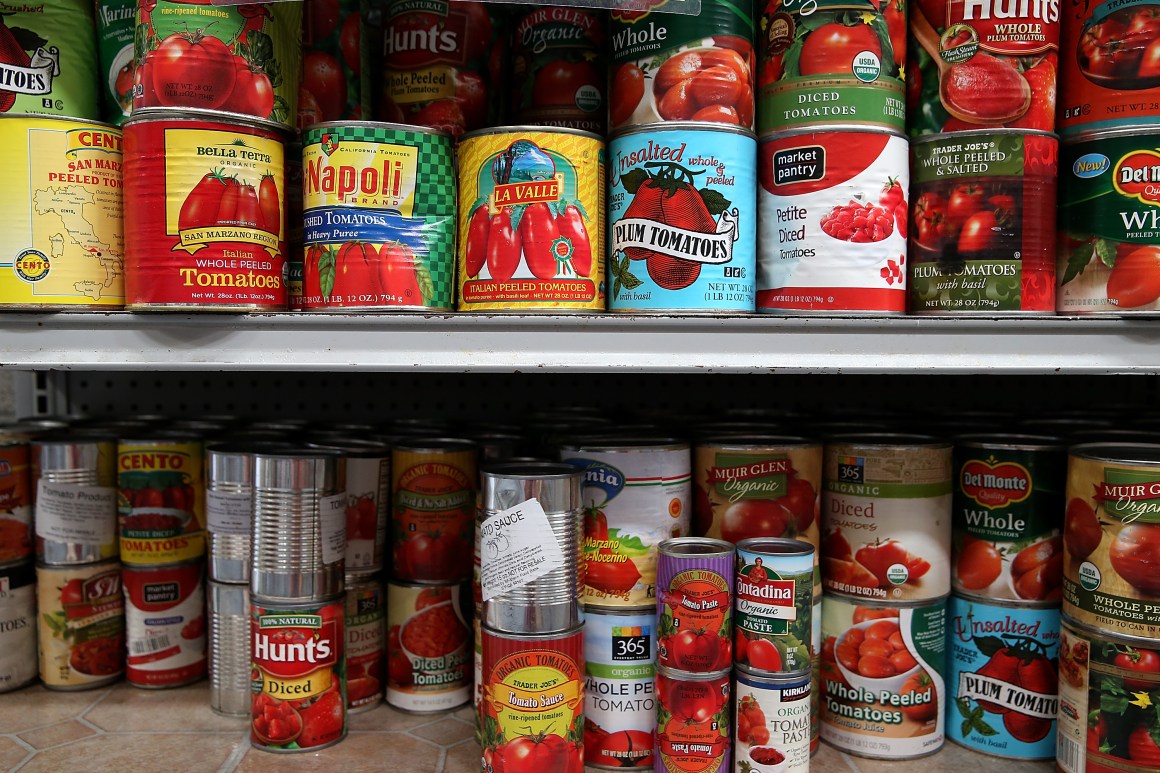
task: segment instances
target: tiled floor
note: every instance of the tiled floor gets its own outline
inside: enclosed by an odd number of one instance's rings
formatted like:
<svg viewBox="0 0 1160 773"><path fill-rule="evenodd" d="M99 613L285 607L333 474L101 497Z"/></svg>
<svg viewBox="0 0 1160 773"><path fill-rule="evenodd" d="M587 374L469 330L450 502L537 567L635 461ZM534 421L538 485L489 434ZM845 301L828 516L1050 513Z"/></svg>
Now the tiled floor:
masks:
<svg viewBox="0 0 1160 773"><path fill-rule="evenodd" d="M263 772L325 771L331 773L389 772L394 773L474 773L478 770L479 750L472 737L471 710L466 707L448 715L426 716L404 714L383 706L351 717L348 738L334 746L314 753L276 754L250 749L245 720L220 717L208 709L208 687L204 682L179 689L148 691L122 684L100 690L69 693L51 692L38 685L0 696L0 771L34 773L76 770L116 773ZM823 744L810 767L822 773L1047 773L1051 763L1015 763L980 755L950 744L932 758L904 763L865 760L840 753Z"/></svg>

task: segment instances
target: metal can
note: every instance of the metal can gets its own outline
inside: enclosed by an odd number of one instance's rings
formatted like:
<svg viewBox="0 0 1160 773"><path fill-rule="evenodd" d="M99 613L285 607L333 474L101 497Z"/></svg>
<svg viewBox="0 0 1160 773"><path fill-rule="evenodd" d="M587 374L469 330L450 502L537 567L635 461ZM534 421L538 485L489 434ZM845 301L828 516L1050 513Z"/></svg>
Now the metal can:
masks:
<svg viewBox="0 0 1160 773"><path fill-rule="evenodd" d="M110 684L121 677L125 669L125 600L122 591L121 565L116 560L73 567L54 567L38 563L36 572L39 644L39 674L45 687L52 690L83 690Z"/></svg>
<svg viewBox="0 0 1160 773"><path fill-rule="evenodd" d="M129 116L132 107L134 78L134 45L138 0L97 0L96 5L97 49L99 66L98 79L102 96L102 118L110 123L119 124Z"/></svg>
<svg viewBox="0 0 1160 773"><path fill-rule="evenodd" d="M831 312L902 313L906 307L906 194L909 187L908 144L903 136L879 130L845 128L781 133L764 136L759 146L758 178L759 251L756 308L763 312Z"/></svg>
<svg viewBox="0 0 1160 773"><path fill-rule="evenodd" d="M655 736L656 756L655 770L659 773L713 773L730 770L731 748L731 675L729 670L699 674L679 672L658 665L656 679L658 705Z"/></svg>
<svg viewBox="0 0 1160 773"><path fill-rule="evenodd" d="M137 111L124 125L125 141L124 199L136 219L125 240L126 306L135 310L240 311L276 311L286 309L285 255L286 223L283 205L285 186L285 133L274 125L240 117L223 117L210 111Z"/></svg>
<svg viewBox="0 0 1160 773"><path fill-rule="evenodd" d="M735 573L733 544L724 541L697 537L679 537L662 541L657 547L658 558L656 576L658 633L657 664L667 669L696 674L713 673L728 669L732 662L733 605Z"/></svg>
<svg viewBox="0 0 1160 773"><path fill-rule="evenodd" d="M722 313L751 312L754 308L757 217L755 195L757 171L756 138L750 130L680 121L630 129L613 136L609 146L610 182L608 211L610 292L608 310L616 312L699 312Z"/></svg>
<svg viewBox="0 0 1160 773"><path fill-rule="evenodd" d="M467 622L470 610L463 604L467 598L464 583L445 585L405 583L392 580L387 582L387 635L386 644L387 666L386 701L392 707L414 713L431 713L453 709L470 701L472 690L471 635Z"/></svg>
<svg viewBox="0 0 1160 773"><path fill-rule="evenodd" d="M405 581L449 582L469 579L471 572L471 554L474 535L476 492L478 484L477 460L478 448L470 441L453 438L417 438L393 444L391 458L392 501L391 526L394 578Z"/></svg>
<svg viewBox="0 0 1160 773"><path fill-rule="evenodd" d="M0 693L16 690L35 681L38 675L37 631L38 627L36 575L32 561L0 568Z"/></svg>
<svg viewBox="0 0 1160 773"><path fill-rule="evenodd" d="M211 581L207 585L208 647L207 654L211 710L218 714L237 717L250 716L252 699L251 684L251 658L249 596L248 586Z"/></svg>
<svg viewBox="0 0 1160 773"><path fill-rule="evenodd" d="M254 453L263 450L288 450L289 444L263 444L242 441L209 445L205 450L205 504L208 547L208 575L210 580L227 583L249 583L251 572L251 555L253 515Z"/></svg>
<svg viewBox="0 0 1160 773"><path fill-rule="evenodd" d="M307 310L450 310L453 306L455 234L455 175L451 134L438 130L392 124L341 122L315 125L306 130L303 138L304 244L303 308Z"/></svg>
<svg viewBox="0 0 1160 773"><path fill-rule="evenodd" d="M127 656L126 681L137 687L158 688L175 687L202 679L207 671L205 572L201 559L168 566L123 567L122 583L125 599L125 615Z"/></svg>
<svg viewBox="0 0 1160 773"><path fill-rule="evenodd" d="M118 556L116 474L116 445L112 439L66 433L38 438L32 444L32 470L36 556L38 561L50 565L76 565L98 562Z"/></svg>
<svg viewBox="0 0 1160 773"><path fill-rule="evenodd" d="M952 497L952 583L954 592L986 601L1007 599L1035 603L1058 604L1061 594L1063 555L1060 514L1064 509L1063 491L1066 478L1066 450L1059 439L1027 434L964 435L955 439L953 452L954 486Z"/></svg>
<svg viewBox="0 0 1160 773"><path fill-rule="evenodd" d="M30 447L27 440L5 435L0 431L0 566L11 563L23 562L33 557L33 545L32 534L33 524L30 461Z"/></svg>
<svg viewBox="0 0 1160 773"><path fill-rule="evenodd" d="M96 35L93 1L89 0L56 0L52 2L6 3L5 23L0 34L0 47L4 52L3 83L6 88L0 98L0 111L70 117L82 120L96 120L100 115L98 89Z"/></svg>
<svg viewBox="0 0 1160 773"><path fill-rule="evenodd" d="M387 659L386 644L387 599L383 582L376 578L360 578L348 577L346 584L345 609L346 647L347 709L352 713L373 709L382 702L384 694L383 669Z"/></svg>
<svg viewBox="0 0 1160 773"><path fill-rule="evenodd" d="M459 177L458 310L572 312L605 310L604 270L605 144L600 135L567 128L513 126L482 130L463 136L458 149Z"/></svg>
<svg viewBox="0 0 1160 773"><path fill-rule="evenodd" d="M950 571L952 460L951 443L923 435L846 435L825 444L823 505L822 588L862 598L898 601L928 601L945 597L950 591Z"/></svg>
<svg viewBox="0 0 1160 773"><path fill-rule="evenodd" d="M756 773L806 773L809 769L811 734L811 703L813 699L811 672L795 675L757 673L738 665L735 669L733 759L736 766L748 763L747 769Z"/></svg>
<svg viewBox="0 0 1160 773"><path fill-rule="evenodd" d="M603 134L606 128L605 16L597 9L549 5L526 11L514 20L511 35L511 116L514 123L542 126L559 126Z"/></svg>
<svg viewBox="0 0 1160 773"><path fill-rule="evenodd" d="M369 577L382 571L387 540L387 529L389 517L391 476L390 471L391 451L388 446L374 441L363 441L348 437L324 441L318 446L337 450L345 456L347 502L344 510L346 543L345 560L345 571L348 577Z"/></svg>
<svg viewBox="0 0 1160 773"><path fill-rule="evenodd" d="M300 131L317 122L366 119L372 115L372 70L370 66L371 53L377 54L361 12L366 3L362 0L338 0L337 3L305 3L302 30L302 80L298 90L297 123ZM333 72L341 72L341 85L335 89Z"/></svg>
<svg viewBox="0 0 1160 773"><path fill-rule="evenodd" d="M802 673L810 668L813 645L814 577L814 546L799 540L774 537L760 537L741 540L736 546L736 574L734 618L735 634L734 664L748 672L762 676L766 674Z"/></svg>
<svg viewBox="0 0 1160 773"><path fill-rule="evenodd" d="M128 435L118 440L118 519L121 561L126 565L152 566L179 563L199 558L206 552L203 447L200 439L190 434L163 432Z"/></svg>
<svg viewBox="0 0 1160 773"><path fill-rule="evenodd" d="M654 611L608 610L595 608L586 610L584 628L586 673L584 721L584 765L591 767L616 770L630 769L652 770L654 763L655 693L656 617Z"/></svg>

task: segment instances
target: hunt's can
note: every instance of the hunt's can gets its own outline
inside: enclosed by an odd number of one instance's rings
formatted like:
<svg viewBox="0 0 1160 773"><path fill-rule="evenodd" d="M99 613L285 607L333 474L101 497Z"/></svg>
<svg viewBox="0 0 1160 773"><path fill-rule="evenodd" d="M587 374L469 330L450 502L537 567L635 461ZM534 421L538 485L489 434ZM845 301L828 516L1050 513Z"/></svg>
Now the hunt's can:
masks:
<svg viewBox="0 0 1160 773"><path fill-rule="evenodd" d="M656 757L655 770L659 773L716 773L730 770L731 746L731 675L729 670L700 674L679 672L658 665L656 679L656 691L659 703L655 731Z"/></svg>
<svg viewBox="0 0 1160 773"><path fill-rule="evenodd" d="M629 129L614 136L609 147L610 179L608 215L610 292L608 310L616 312L655 312L670 311L724 313L751 312L754 308L756 260L756 138L748 129L683 122L669 122L662 125Z"/></svg>
<svg viewBox="0 0 1160 773"><path fill-rule="evenodd" d="M371 117L373 101L372 86L374 72L370 66L371 55L378 57L377 46L371 46L372 39L361 12L366 3L362 0L339 0L335 2L305 3L302 28L302 80L298 89L297 124L299 129L304 130L311 125L328 121L367 119ZM342 74L336 84L335 72Z"/></svg>
<svg viewBox="0 0 1160 773"><path fill-rule="evenodd" d="M117 681L125 671L125 600L122 590L121 564L114 560L80 566L54 567L38 563L36 572L39 644L39 674L45 687L52 690L79 690L95 688Z"/></svg>
<svg viewBox="0 0 1160 773"><path fill-rule="evenodd" d="M345 533L346 537L345 570L348 577L367 577L375 575L383 569L390 505L390 471L391 449L387 446L372 440L357 440L344 433L344 437L318 443L319 447L336 449L345 456L347 501L345 508Z"/></svg>
<svg viewBox="0 0 1160 773"><path fill-rule="evenodd" d="M740 768L758 773L807 773L809 769L811 734L811 705L813 694L810 672L796 675L756 673L738 665L735 669L733 760L738 767L748 762L748 767Z"/></svg>
<svg viewBox="0 0 1160 773"><path fill-rule="evenodd" d="M605 16L600 10L554 5L533 8L514 19L511 34L511 117L514 123L542 126L561 126L602 134L606 128Z"/></svg>
<svg viewBox="0 0 1160 773"><path fill-rule="evenodd" d="M458 311L603 311L605 307L604 271L605 143L599 135L572 129L545 127L499 127L464 135L458 149L459 176Z"/></svg>
<svg viewBox="0 0 1160 773"><path fill-rule="evenodd" d="M137 310L231 311L275 311L286 309L285 253L286 224L283 206L285 187L284 132L269 123L237 117L226 118L211 112L188 109L136 112L125 124L125 202L136 218L125 236L126 307Z"/></svg>
<svg viewBox="0 0 1160 773"><path fill-rule="evenodd" d="M211 710L218 714L238 717L249 716L251 711L251 653L248 585L223 583L210 580L207 586L208 648L207 656Z"/></svg>
<svg viewBox="0 0 1160 773"><path fill-rule="evenodd" d="M102 118L110 123L120 124L129 116L132 107L134 78L134 45L138 0L96 0L96 15L97 47L99 69L97 74L102 98Z"/></svg>
<svg viewBox="0 0 1160 773"><path fill-rule="evenodd" d="M70 117L82 120L97 120L100 115L98 91L96 33L93 2L89 0L41 0L37 2L6 3L4 25L0 26L0 82L5 88L0 93L0 113L10 112Z"/></svg>
<svg viewBox="0 0 1160 773"><path fill-rule="evenodd" d="M414 713L432 713L453 709L470 701L472 690L471 632L467 623L471 609L464 605L467 597L464 583L435 585L391 581L387 582L387 619L386 660L387 664L386 701L392 707Z"/></svg>
<svg viewBox="0 0 1160 773"><path fill-rule="evenodd" d="M387 658L386 646L387 598L383 582L375 577L359 578L349 577L346 583L345 602L347 709L353 713L372 709L382 702L384 693L383 671Z"/></svg>
<svg viewBox="0 0 1160 773"><path fill-rule="evenodd" d="M32 558L34 554L33 541L33 523L30 460L30 447L27 440L0 432L0 566L23 562Z"/></svg>
<svg viewBox="0 0 1160 773"><path fill-rule="evenodd" d="M392 124L341 122L315 125L306 130L303 140L304 251L303 308L309 310L450 310L453 305L455 234L455 175L451 134L438 130Z"/></svg>
<svg viewBox="0 0 1160 773"><path fill-rule="evenodd" d="M121 561L126 565L151 566L179 563L199 558L206 553L203 444L195 435L173 432L122 435L118 443L118 519Z"/></svg>
<svg viewBox="0 0 1160 773"><path fill-rule="evenodd" d="M126 681L134 686L150 688L174 687L196 681L205 676L207 669L205 570L201 559L168 566L124 567L122 580L125 597L125 613L127 658Z"/></svg>
<svg viewBox="0 0 1160 773"><path fill-rule="evenodd" d="M733 654L734 664L752 674L800 674L810 669L813 644L814 576L814 546L799 540L774 537L758 537L741 540L736 546L736 582L734 596L735 649Z"/></svg>
<svg viewBox="0 0 1160 773"><path fill-rule="evenodd" d="M49 435L34 441L32 447L32 470L36 557L38 561L48 565L77 565L98 562L118 556L116 472L116 443L109 438L66 433L54 436Z"/></svg>
<svg viewBox="0 0 1160 773"><path fill-rule="evenodd" d="M34 564L30 561L0 568L0 693L16 690L36 680L38 673L38 660L37 637L38 621L36 577Z"/></svg>
<svg viewBox="0 0 1160 773"><path fill-rule="evenodd" d="M393 554L393 577L406 582L450 582L468 579L471 574L476 502L478 448L470 441L454 438L417 438L396 443L392 448L390 472L392 481L391 534Z"/></svg>
<svg viewBox="0 0 1160 773"><path fill-rule="evenodd" d="M1041 132L986 130L923 138L914 142L911 181L912 211L908 292L911 312L958 313L1055 313L1055 252L1056 185L1059 162L1059 142L1055 136Z"/></svg>
<svg viewBox="0 0 1160 773"><path fill-rule="evenodd" d="M679 537L662 541L657 547L658 554L656 580L658 633L657 664L671 670L700 674L718 672L730 668L733 651L733 606L735 573L733 544L724 541L697 537Z"/></svg>
<svg viewBox="0 0 1160 773"><path fill-rule="evenodd" d="M632 769L652 771L654 762L655 694L656 616L654 611L608 610L586 609L584 626L586 670L584 724L584 765L591 767L616 770Z"/></svg>
<svg viewBox="0 0 1160 773"><path fill-rule="evenodd" d="M906 307L906 196L909 186L908 143L903 136L881 130L846 128L779 133L763 137L759 146L758 177L759 247L756 310L764 312L831 312L902 313Z"/></svg>

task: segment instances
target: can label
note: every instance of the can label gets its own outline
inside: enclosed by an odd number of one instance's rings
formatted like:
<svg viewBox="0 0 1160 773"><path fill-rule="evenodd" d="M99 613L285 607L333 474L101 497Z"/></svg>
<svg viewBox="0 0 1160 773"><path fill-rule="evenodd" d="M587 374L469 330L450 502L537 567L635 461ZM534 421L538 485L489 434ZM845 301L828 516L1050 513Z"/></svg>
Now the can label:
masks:
<svg viewBox="0 0 1160 773"><path fill-rule="evenodd" d="M664 127L618 135L611 141L609 218L610 240L609 272L613 275L608 307L613 311L683 310L723 312L752 312L754 305L756 234L755 180L756 140L747 132L682 127Z"/></svg>
<svg viewBox="0 0 1160 773"><path fill-rule="evenodd" d="M4 3L5 23L0 29L0 51L4 52L0 66L0 82L5 87L0 93L0 113L8 112L72 117L83 120L97 120L100 115L96 74L97 56L93 1L88 0L53 0L44 2Z"/></svg>
<svg viewBox="0 0 1160 773"><path fill-rule="evenodd" d="M30 449L27 443L0 443L0 564L22 561L33 557L32 524L33 518L30 485Z"/></svg>
<svg viewBox="0 0 1160 773"><path fill-rule="evenodd" d="M604 15L596 10L551 5L531 10L516 21L512 33L511 69L514 82L511 87L513 123L543 126L562 126L601 134L605 132L606 105L605 101L606 75L603 59L605 44Z"/></svg>
<svg viewBox="0 0 1160 773"><path fill-rule="evenodd" d="M657 665L687 672L705 673L729 668L732 659L733 597L733 570L731 557L726 557L724 566L708 566L709 559L689 557L688 562L663 554L659 560L662 566L673 560L675 572L663 572L669 577L662 579L662 570L658 568L658 604L660 640L657 647Z"/></svg>
<svg viewBox="0 0 1160 773"><path fill-rule="evenodd" d="M117 563L103 563L75 568L37 567L37 592L39 620L40 677L47 688L68 690L83 689L108 683L120 677L125 669L125 600L122 590L121 566Z"/></svg>
<svg viewBox="0 0 1160 773"><path fill-rule="evenodd" d="M286 238L287 242L286 271L287 301L289 310L303 311L305 260L303 203L304 187L304 171L301 146L292 142L287 148L285 156L286 191Z"/></svg>
<svg viewBox="0 0 1160 773"><path fill-rule="evenodd" d="M812 686L810 674L798 678L773 680L760 678L736 669L734 761L739 766L749 763L747 769L756 773L808 773L810 758Z"/></svg>
<svg viewBox="0 0 1160 773"><path fill-rule="evenodd" d="M297 125L301 131L314 124L329 121L366 119L372 116L372 70L370 66L371 47L366 25L361 15L362 0L338 0L337 3L305 3L302 30L302 61L303 75L298 94ZM336 89L333 74L336 69L341 73L341 85Z"/></svg>
<svg viewBox="0 0 1160 773"><path fill-rule="evenodd" d="M372 708L383 700L383 664L386 660L386 627L387 601L382 583L376 580L349 586L346 591L346 609L345 613L347 673L347 704L350 711Z"/></svg>
<svg viewBox="0 0 1160 773"><path fill-rule="evenodd" d="M904 137L883 132L826 131L763 139L759 148L758 212L760 220L760 253L758 258L757 309L761 311L839 311L904 312L906 301L906 195L909 188L908 143Z"/></svg>
<svg viewBox="0 0 1160 773"><path fill-rule="evenodd" d="M652 612L619 614L588 610L585 616L585 653L586 667L584 725L584 765L601 768L652 770L654 765L655 687L656 615Z"/></svg>
<svg viewBox="0 0 1160 773"><path fill-rule="evenodd" d="M123 575L123 586L126 604L127 658L126 678L129 683L147 687L169 687L188 683L203 677L207 670L204 568L200 561L172 567L141 569L126 568Z"/></svg>
<svg viewBox="0 0 1160 773"><path fill-rule="evenodd" d="M34 518L37 559L42 560L52 559L57 564L78 564L116 557L119 553L117 531L117 493L114 487L56 483L42 478L38 480Z"/></svg>
<svg viewBox="0 0 1160 773"><path fill-rule="evenodd" d="M134 45L138 0L99 0L96 5L97 46L100 66L97 74L101 87L103 109L102 114L103 120L117 125L129 116L132 107L134 76Z"/></svg>
<svg viewBox="0 0 1160 773"><path fill-rule="evenodd" d="M203 480L202 445L200 441L128 442L118 444L118 500L120 551L122 563L134 565L154 565L179 563L203 556L205 552L205 489Z"/></svg>
<svg viewBox="0 0 1160 773"><path fill-rule="evenodd" d="M38 626L36 577L32 563L27 563L12 568L0 570L0 693L8 692L19 688L35 680L38 674L37 630Z"/></svg>
<svg viewBox="0 0 1160 773"><path fill-rule="evenodd" d="M474 451L446 451L433 453L396 448L393 452L391 465L393 501L391 513L395 576L400 580L446 582L468 579L471 573L475 523L476 464Z"/></svg>
<svg viewBox="0 0 1160 773"><path fill-rule="evenodd" d="M735 619L735 640L734 663L759 672L800 672L810 668L813 624L813 550L799 554L770 552L755 548L738 548L736 554Z"/></svg>
<svg viewBox="0 0 1160 773"><path fill-rule="evenodd" d="M682 678L666 670L658 670L656 678L656 690L659 702L656 718L657 769L672 773L712 773L729 770L731 729L730 719L731 699L731 680L729 671L703 679Z"/></svg>
<svg viewBox="0 0 1160 773"><path fill-rule="evenodd" d="M390 466L389 457L377 458L362 458L348 457L346 461L346 547L344 571L348 574L380 571L383 567L390 502Z"/></svg>
<svg viewBox="0 0 1160 773"><path fill-rule="evenodd" d="M461 586L411 586L390 582L388 588L387 620L388 624L387 647L388 675L386 698L390 705L409 711L427 712L448 710L466 703L471 695L470 633L462 606Z"/></svg>

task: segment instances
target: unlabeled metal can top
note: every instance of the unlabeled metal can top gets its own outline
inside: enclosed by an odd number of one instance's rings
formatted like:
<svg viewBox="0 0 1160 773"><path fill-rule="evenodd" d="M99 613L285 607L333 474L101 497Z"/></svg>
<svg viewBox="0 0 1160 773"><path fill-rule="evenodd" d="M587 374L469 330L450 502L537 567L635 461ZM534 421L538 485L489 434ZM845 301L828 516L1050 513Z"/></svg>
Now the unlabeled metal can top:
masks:
<svg viewBox="0 0 1160 773"><path fill-rule="evenodd" d="M485 465L481 470L481 508L486 511L502 511L533 498L537 499L546 512L577 512L582 508L581 487L583 471L576 466L557 462L506 462Z"/></svg>
<svg viewBox="0 0 1160 773"><path fill-rule="evenodd" d="M1063 438L1046 435L994 433L974 433L954 436L954 444L961 447L1037 451L1063 450L1067 445Z"/></svg>
<svg viewBox="0 0 1160 773"><path fill-rule="evenodd" d="M812 555L814 551L813 545L800 540L780 537L754 537L740 540L736 544L736 550L757 553L796 556Z"/></svg>
<svg viewBox="0 0 1160 773"><path fill-rule="evenodd" d="M336 450L319 448L306 451L300 450L272 449L255 454L255 487L274 490L285 489L299 490L312 489L333 489L345 482L339 479L343 471L331 462L342 455Z"/></svg>
<svg viewBox="0 0 1160 773"><path fill-rule="evenodd" d="M876 447L891 448L895 447L948 448L952 446L950 442L941 438L930 435L895 433L854 433L835 436L828 438L828 444L837 445L848 445L864 447Z"/></svg>

